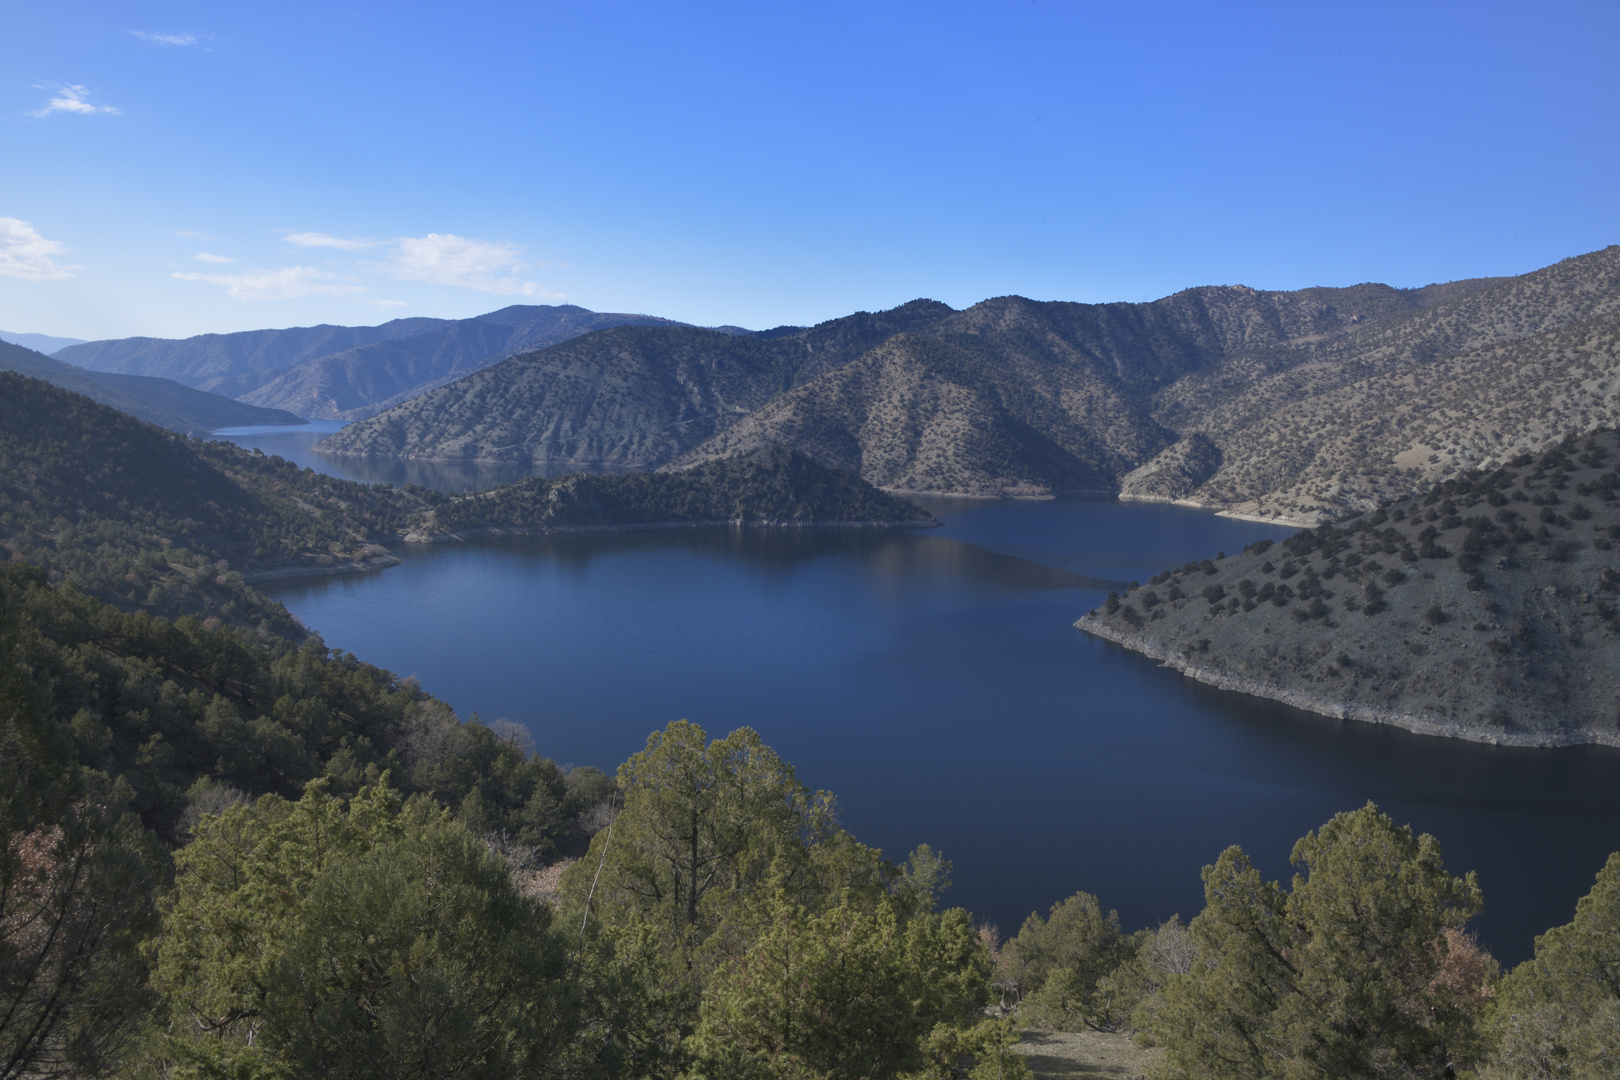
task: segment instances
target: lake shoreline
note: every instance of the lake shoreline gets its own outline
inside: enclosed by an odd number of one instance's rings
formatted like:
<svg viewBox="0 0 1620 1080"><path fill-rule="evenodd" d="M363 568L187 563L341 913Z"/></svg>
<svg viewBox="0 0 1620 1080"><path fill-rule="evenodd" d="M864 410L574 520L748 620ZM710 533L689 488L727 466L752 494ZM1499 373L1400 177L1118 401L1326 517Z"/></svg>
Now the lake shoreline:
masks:
<svg viewBox="0 0 1620 1080"><path fill-rule="evenodd" d="M490 526L461 531L433 532L414 531L399 538L402 543L427 545L443 543L458 543L486 536L521 535L549 535L595 533L613 533L705 528L761 528L784 529L811 528L888 529L936 528L943 524L937 520L921 521L802 521L752 520L739 518L676 522L637 523L616 525L547 526Z"/></svg>
<svg viewBox="0 0 1620 1080"><path fill-rule="evenodd" d="M1393 726L1417 734L1496 746L1545 749L1578 746L1602 746L1620 749L1620 732L1601 732L1588 729L1575 733L1520 733L1496 731L1442 721L1427 716L1390 710L1291 689L1197 665L1143 636L1124 632L1089 614L1074 622L1075 628L1153 660L1205 685L1274 701L1336 719Z"/></svg>
<svg viewBox="0 0 1620 1080"><path fill-rule="evenodd" d="M1198 500L1155 495L1146 495L1121 493L1117 495L1118 501L1125 502L1170 505L1212 513L1216 516L1237 520L1293 528L1313 528L1321 523L1316 520L1295 519L1273 516L1263 513L1221 508Z"/></svg>
<svg viewBox="0 0 1620 1080"><path fill-rule="evenodd" d="M941 521L766 521L742 519L718 520L667 522L615 525L488 527L458 532L419 532L372 538L374 544L426 546L459 543L491 536L534 536L599 533L654 532L678 529L719 528L815 529L820 528L870 529L916 529L941 527ZM329 566L313 565L284 565L243 572L242 579L251 584L263 582L362 574L380 571L402 564L405 560L394 554L381 554L362 559L335 563Z"/></svg>

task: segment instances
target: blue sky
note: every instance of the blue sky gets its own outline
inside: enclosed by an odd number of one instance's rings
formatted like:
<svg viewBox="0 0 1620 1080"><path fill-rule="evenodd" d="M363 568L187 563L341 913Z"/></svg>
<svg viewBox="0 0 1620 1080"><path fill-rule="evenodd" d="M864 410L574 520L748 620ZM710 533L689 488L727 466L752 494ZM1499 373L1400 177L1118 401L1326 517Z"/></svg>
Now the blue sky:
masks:
<svg viewBox="0 0 1620 1080"><path fill-rule="evenodd" d="M1042 299L1145 300L1203 283L1285 288L1376 280L1402 285L1520 272L1620 241L1620 2L1403 4L760 3L737 4L103 3L2 0L0 17L0 329L84 337L186 334L322 322L373 323L404 315L462 317L514 303L566 302L712 324L808 323L927 295L959 307L1009 292Z"/></svg>

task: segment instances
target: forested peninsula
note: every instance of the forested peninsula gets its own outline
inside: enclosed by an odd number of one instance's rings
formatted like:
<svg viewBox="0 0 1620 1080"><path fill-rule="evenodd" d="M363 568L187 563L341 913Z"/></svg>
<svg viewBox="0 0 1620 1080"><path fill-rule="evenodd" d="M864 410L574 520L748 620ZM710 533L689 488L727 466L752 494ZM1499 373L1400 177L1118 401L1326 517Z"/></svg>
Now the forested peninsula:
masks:
<svg viewBox="0 0 1620 1080"><path fill-rule="evenodd" d="M1325 715L1394 725L1417 732L1509 745L1620 744L1620 551L1620 468L1615 468L1620 441L1612 431L1568 439L1537 455L1521 454L1500 468L1465 475L1339 524L1307 529L1278 545L1265 540L1234 554L1166 570L1079 619L1078 628L1142 653L1207 684L1278 700Z"/></svg>

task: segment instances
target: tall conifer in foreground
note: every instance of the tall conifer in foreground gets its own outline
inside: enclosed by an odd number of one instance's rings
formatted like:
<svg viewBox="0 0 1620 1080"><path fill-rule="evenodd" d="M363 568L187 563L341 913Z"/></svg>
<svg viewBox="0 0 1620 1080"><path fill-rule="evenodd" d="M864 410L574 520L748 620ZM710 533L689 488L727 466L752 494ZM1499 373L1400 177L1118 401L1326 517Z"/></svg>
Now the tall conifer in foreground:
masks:
<svg viewBox="0 0 1620 1080"><path fill-rule="evenodd" d="M1302 870L1288 888L1264 880L1239 847L1230 848L1204 872L1206 908L1189 926L1200 955L1188 974L1169 979L1155 1005L1154 1032L1166 1046L1165 1075L1176 1080L1293 1080L1360 1077L1447 1078L1480 1056L1473 988L1452 986L1442 975L1454 935L1482 906L1475 876L1456 878L1445 871L1436 839L1399 827L1371 805L1339 815L1297 843L1291 860Z"/></svg>
<svg viewBox="0 0 1620 1080"><path fill-rule="evenodd" d="M1492 1033L1498 1041L1495 1067L1487 1073L1493 1080L1558 1078L1562 1080L1600 1080L1620 1075L1620 853L1614 853L1600 871L1593 889L1578 902L1574 921L1537 937L1534 958L1516 967L1503 981L1491 1017Z"/></svg>

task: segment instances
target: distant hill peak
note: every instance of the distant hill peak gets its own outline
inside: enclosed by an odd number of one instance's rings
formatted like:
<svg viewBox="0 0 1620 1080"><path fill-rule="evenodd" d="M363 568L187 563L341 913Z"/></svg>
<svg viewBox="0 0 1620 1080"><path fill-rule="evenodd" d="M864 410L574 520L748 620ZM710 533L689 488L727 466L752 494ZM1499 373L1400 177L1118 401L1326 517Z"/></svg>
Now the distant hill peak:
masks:
<svg viewBox="0 0 1620 1080"><path fill-rule="evenodd" d="M34 333L25 333L0 330L0 340L36 351L47 356L67 347L84 343L84 339L57 336Z"/></svg>

